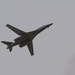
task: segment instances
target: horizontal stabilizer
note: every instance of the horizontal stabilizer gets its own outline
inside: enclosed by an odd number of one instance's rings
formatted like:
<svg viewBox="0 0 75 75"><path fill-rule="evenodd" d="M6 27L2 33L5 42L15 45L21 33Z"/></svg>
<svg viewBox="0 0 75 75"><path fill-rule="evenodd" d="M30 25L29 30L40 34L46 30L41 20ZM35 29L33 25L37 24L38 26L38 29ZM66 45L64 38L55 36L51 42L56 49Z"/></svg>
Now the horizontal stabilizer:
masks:
<svg viewBox="0 0 75 75"><path fill-rule="evenodd" d="M13 42L1 41L3 43L7 45L8 46L12 44Z"/></svg>
<svg viewBox="0 0 75 75"><path fill-rule="evenodd" d="M8 46L10 46L13 42L1 41L3 43L7 45ZM10 53L12 51L12 47L10 47L9 49Z"/></svg>
<svg viewBox="0 0 75 75"><path fill-rule="evenodd" d="M12 51L12 47L10 47L9 49L10 53Z"/></svg>

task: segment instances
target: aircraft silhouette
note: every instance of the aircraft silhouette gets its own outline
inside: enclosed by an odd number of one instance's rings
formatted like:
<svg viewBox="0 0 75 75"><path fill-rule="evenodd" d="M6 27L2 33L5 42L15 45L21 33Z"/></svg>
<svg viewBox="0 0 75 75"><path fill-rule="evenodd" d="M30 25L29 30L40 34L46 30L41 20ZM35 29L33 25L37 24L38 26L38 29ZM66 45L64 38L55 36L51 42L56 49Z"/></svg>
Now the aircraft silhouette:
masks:
<svg viewBox="0 0 75 75"><path fill-rule="evenodd" d="M12 51L12 47L18 45L19 45L20 48L26 46L26 44L28 48L31 55L31 56L34 55L33 46L33 42L32 41L36 35L43 31L44 29L48 28L52 25L54 24L52 22L51 24L45 25L33 31L29 32L25 32L19 29L8 24L6 26L16 33L17 35L18 33L19 37L13 40L16 42L12 42L2 41L0 41L8 46L7 49L9 49L10 53Z"/></svg>

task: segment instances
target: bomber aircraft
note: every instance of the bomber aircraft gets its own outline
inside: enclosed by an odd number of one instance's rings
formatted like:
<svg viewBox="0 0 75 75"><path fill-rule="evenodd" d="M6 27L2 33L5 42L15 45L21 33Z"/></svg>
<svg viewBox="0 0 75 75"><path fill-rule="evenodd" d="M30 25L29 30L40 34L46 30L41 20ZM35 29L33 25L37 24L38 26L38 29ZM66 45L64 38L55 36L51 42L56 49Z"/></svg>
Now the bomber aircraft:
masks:
<svg viewBox="0 0 75 75"><path fill-rule="evenodd" d="M33 46L33 42L32 41L36 35L43 31L44 29L48 28L52 25L54 24L52 23L50 24L44 25L41 27L33 31L29 32L25 32L11 25L7 24L6 26L16 33L17 35L18 33L19 37L15 39L14 38L14 42L0 41L3 43L7 45L7 47L8 45L7 50L8 48L11 53L13 46L19 45L20 48L26 46L26 44L28 48L31 55L32 57L34 55Z"/></svg>

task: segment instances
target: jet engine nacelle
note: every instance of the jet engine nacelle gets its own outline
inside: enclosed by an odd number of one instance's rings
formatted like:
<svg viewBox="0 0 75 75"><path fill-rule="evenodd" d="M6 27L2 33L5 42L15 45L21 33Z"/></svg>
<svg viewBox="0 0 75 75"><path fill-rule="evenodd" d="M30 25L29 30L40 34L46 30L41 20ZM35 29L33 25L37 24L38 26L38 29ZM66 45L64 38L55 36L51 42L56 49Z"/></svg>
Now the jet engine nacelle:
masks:
<svg viewBox="0 0 75 75"><path fill-rule="evenodd" d="M23 43L19 45L20 48L23 47L29 43L30 42L25 42L27 43Z"/></svg>

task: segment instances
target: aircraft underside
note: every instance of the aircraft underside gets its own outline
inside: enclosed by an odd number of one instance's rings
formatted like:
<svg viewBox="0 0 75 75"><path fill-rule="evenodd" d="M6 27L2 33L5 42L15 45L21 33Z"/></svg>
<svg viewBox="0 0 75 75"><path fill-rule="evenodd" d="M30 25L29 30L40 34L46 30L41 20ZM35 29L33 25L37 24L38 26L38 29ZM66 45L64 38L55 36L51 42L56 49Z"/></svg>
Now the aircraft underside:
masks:
<svg viewBox="0 0 75 75"><path fill-rule="evenodd" d="M8 24L6 26L17 34L19 35L19 37L13 40L16 42L12 42L2 41L0 41L8 46L7 49L9 49L10 53L12 50L13 46L19 45L19 47L24 47L26 44L28 48L31 55L31 56L34 55L33 46L33 42L32 41L35 36L44 30L45 29L50 27L48 26L50 26L54 23L50 23L52 24L45 25L41 27L36 30L29 32L25 32L19 29Z"/></svg>

